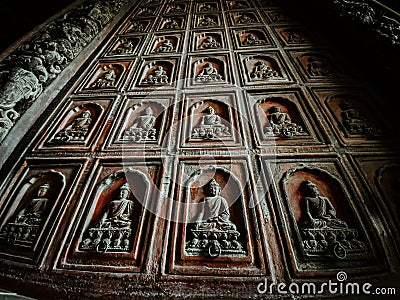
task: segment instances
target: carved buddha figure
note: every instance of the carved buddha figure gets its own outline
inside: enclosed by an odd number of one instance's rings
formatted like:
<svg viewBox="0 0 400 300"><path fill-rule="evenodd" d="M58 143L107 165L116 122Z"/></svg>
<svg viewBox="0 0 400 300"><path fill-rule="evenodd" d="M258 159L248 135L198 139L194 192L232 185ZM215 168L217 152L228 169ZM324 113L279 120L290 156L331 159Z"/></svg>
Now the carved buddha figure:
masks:
<svg viewBox="0 0 400 300"><path fill-rule="evenodd" d="M130 28L129 32L140 32L144 31L144 26L141 22L135 21L133 21L131 26L131 30Z"/></svg>
<svg viewBox="0 0 400 300"><path fill-rule="evenodd" d="M92 85L92 87L96 88L110 87L114 87L115 85L116 77L116 73L114 69L109 69L109 70L96 80Z"/></svg>
<svg viewBox="0 0 400 300"><path fill-rule="evenodd" d="M377 134L378 132L377 128L363 116L361 114L359 110L353 107L351 103L347 101L343 101L340 103L340 107L342 110L341 115L343 124L346 128L351 134Z"/></svg>
<svg viewBox="0 0 400 300"><path fill-rule="evenodd" d="M228 4L230 8L231 9L246 8L248 7L240 2L236 1L229 1Z"/></svg>
<svg viewBox="0 0 400 300"><path fill-rule="evenodd" d="M179 27L179 25L177 21L178 20L173 19L172 20L166 23L165 28L168 29L174 29Z"/></svg>
<svg viewBox="0 0 400 300"><path fill-rule="evenodd" d="M288 43L302 43L306 42L306 40L304 36L302 36L302 34L294 30L286 30L285 33L287 33L287 39Z"/></svg>
<svg viewBox="0 0 400 300"><path fill-rule="evenodd" d="M229 206L225 198L220 196L221 188L215 179L212 179L205 187L205 197L200 200L201 206L202 208L197 217L196 228L198 230L204 230L208 231L215 230L220 230L224 231L231 230L236 230L236 226L230 219Z"/></svg>
<svg viewBox="0 0 400 300"><path fill-rule="evenodd" d="M213 10L212 6L208 3L202 5L200 10L203 11L209 11Z"/></svg>
<svg viewBox="0 0 400 300"><path fill-rule="evenodd" d="M179 13L184 11L184 9L181 5L177 4L173 4L171 7L170 11L168 12L173 13Z"/></svg>
<svg viewBox="0 0 400 300"><path fill-rule="evenodd" d="M209 62L204 65L199 73L196 77L195 79L198 81L204 82L211 81L220 81L222 80L222 76L218 73L218 70L214 67L212 63Z"/></svg>
<svg viewBox="0 0 400 300"><path fill-rule="evenodd" d="M231 134L228 127L223 124L222 123L220 116L217 115L215 110L212 106L208 106L206 110L206 114L202 118L199 126L194 128L192 136L197 137L209 138L211 139L217 137L230 136Z"/></svg>
<svg viewBox="0 0 400 300"><path fill-rule="evenodd" d="M308 73L312 76L329 76L333 74L332 68L329 64L325 59L320 57L310 56L307 60L307 69Z"/></svg>
<svg viewBox="0 0 400 300"><path fill-rule="evenodd" d="M140 115L129 129L124 132L124 138L135 141L148 140L155 140L156 131L154 127L155 126L156 118L153 111L151 107L147 107L143 112L141 116Z"/></svg>
<svg viewBox="0 0 400 300"><path fill-rule="evenodd" d="M266 127L266 134L272 134L278 136L288 137L292 137L293 135L304 134L302 127L292 122L290 116L286 113L282 112L280 107L276 106L272 106L269 110L268 121L269 119L269 126Z"/></svg>
<svg viewBox="0 0 400 300"><path fill-rule="evenodd" d="M216 39L211 36L207 36L201 43L201 46L200 44L199 49L200 49L218 48L222 46L221 45Z"/></svg>
<svg viewBox="0 0 400 300"><path fill-rule="evenodd" d="M88 133L90 124L92 123L91 113L89 110L85 110L81 115L73 120L74 121L58 133L56 135L54 139L55 140L59 140L64 142L75 141L83 141Z"/></svg>
<svg viewBox="0 0 400 300"><path fill-rule="evenodd" d="M38 225L43 221L45 210L46 212L47 204L49 199L46 197L50 188L50 183L46 183L41 185L38 189L37 193L37 197L32 199L17 215L15 221L16 224Z"/></svg>
<svg viewBox="0 0 400 300"><path fill-rule="evenodd" d="M99 228L130 228L132 221L132 215L134 202L128 198L130 191L129 184L125 182L120 188L119 198L111 201L109 205L107 210L102 217L99 223Z"/></svg>
<svg viewBox="0 0 400 300"><path fill-rule="evenodd" d="M307 221L305 222L305 226L311 228L317 228L322 229L326 228L333 229L339 229L348 228L347 224L341 220L336 217L336 211L332 204L328 198L320 195L318 188L312 181L308 180L302 183L306 195L302 199L302 201L305 202L306 215Z"/></svg>
<svg viewBox="0 0 400 300"><path fill-rule="evenodd" d="M202 16L199 22L199 26L217 26L217 22L212 18L209 16Z"/></svg>
<svg viewBox="0 0 400 300"><path fill-rule="evenodd" d="M143 80L144 83L156 84L163 83L167 83L169 78L168 77L167 73L164 69L163 66L159 65L156 69Z"/></svg>
<svg viewBox="0 0 400 300"><path fill-rule="evenodd" d="M112 54L132 54L135 48L135 44L133 40L131 39L124 39L120 45L116 49L112 51Z"/></svg>
<svg viewBox="0 0 400 300"><path fill-rule="evenodd" d="M261 79L276 78L280 77L278 72L274 70L263 61L261 60L259 61L257 61L254 65L253 70L250 75L251 78L254 79Z"/></svg>
<svg viewBox="0 0 400 300"><path fill-rule="evenodd" d="M239 24L245 24L257 22L252 18L250 17L246 14L240 14L237 19L236 23Z"/></svg>
<svg viewBox="0 0 400 300"><path fill-rule="evenodd" d="M161 44L154 52L169 52L173 51L174 47L173 43L169 39L165 39Z"/></svg>
<svg viewBox="0 0 400 300"><path fill-rule="evenodd" d="M248 33L245 38L242 42L243 45L255 45L264 44L265 42L265 40L260 40L257 36L252 33Z"/></svg>

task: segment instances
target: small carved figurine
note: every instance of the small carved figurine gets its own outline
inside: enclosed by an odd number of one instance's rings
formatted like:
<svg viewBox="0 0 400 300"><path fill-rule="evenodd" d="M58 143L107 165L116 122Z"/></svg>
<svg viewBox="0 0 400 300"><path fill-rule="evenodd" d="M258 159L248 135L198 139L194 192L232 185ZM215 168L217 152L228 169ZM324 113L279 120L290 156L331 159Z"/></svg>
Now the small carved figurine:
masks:
<svg viewBox="0 0 400 300"><path fill-rule="evenodd" d="M114 69L109 69L109 70L96 80L92 85L93 88L97 88L114 87L115 85L116 77L116 73Z"/></svg>
<svg viewBox="0 0 400 300"><path fill-rule="evenodd" d="M110 53L113 54L121 55L126 54L131 54L134 52L135 48L135 42L131 39L127 38L122 40L120 45L114 50Z"/></svg>
<svg viewBox="0 0 400 300"><path fill-rule="evenodd" d="M281 108L277 106L273 106L269 108L269 113L268 118L269 122L269 126L266 127L266 134L271 135L289 138L298 135L304 135L305 133L302 128L302 127L292 122L288 114L281 111Z"/></svg>
<svg viewBox="0 0 400 300"><path fill-rule="evenodd" d="M223 124L221 118L217 115L215 110L212 106L208 106L206 110L206 114L202 118L199 126L198 126L193 129L192 136L194 138L199 138L212 139L231 136L229 128Z"/></svg>
<svg viewBox="0 0 400 300"><path fill-rule="evenodd" d="M347 101L343 101L340 103L340 107L342 110L341 114L343 126L352 134L376 135L378 135L380 132L372 122L370 122L363 116L361 114L359 110L353 107L351 103Z"/></svg>
<svg viewBox="0 0 400 300"><path fill-rule="evenodd" d="M151 107L147 107L144 111L142 116L138 117L135 122L129 129L125 131L124 136L124 140L135 141L135 142L144 141L156 141L156 129L154 128L156 120L154 113Z"/></svg>
<svg viewBox="0 0 400 300"><path fill-rule="evenodd" d="M211 36L207 36L201 43L198 48L201 49L205 49L220 48L221 46L221 45L216 39Z"/></svg>
<svg viewBox="0 0 400 300"><path fill-rule="evenodd" d="M199 21L199 26L204 26L202 27L211 26L216 26L218 25L216 20L210 16L205 15L207 16L202 16L200 20Z"/></svg>
<svg viewBox="0 0 400 300"><path fill-rule="evenodd" d="M203 66L201 71L199 73L195 78L196 81L204 82L217 81L221 81L223 80L222 75L219 74L217 69L214 67L212 63L208 62Z"/></svg>
<svg viewBox="0 0 400 300"><path fill-rule="evenodd" d="M170 52L174 50L174 46L171 40L167 39L163 41L162 41L161 45L160 45L153 51L156 52Z"/></svg>
<svg viewBox="0 0 400 300"><path fill-rule="evenodd" d="M168 77L167 73L164 69L163 66L159 65L155 70L144 79L143 80L142 82L148 84L159 84L168 83L169 78Z"/></svg>
<svg viewBox="0 0 400 300"><path fill-rule="evenodd" d="M250 46L264 44L267 42L264 40L259 39L257 36L252 33L248 33L245 38L241 43L245 46Z"/></svg>
<svg viewBox="0 0 400 300"><path fill-rule="evenodd" d="M251 78L255 80L264 79L269 79L280 78L279 72L275 70L274 70L263 61L260 60L255 63L252 71L250 75Z"/></svg>
<svg viewBox="0 0 400 300"><path fill-rule="evenodd" d="M92 122L91 113L89 110L85 110L81 115L75 118L73 122L66 127L55 135L53 141L65 142L78 141L84 141L84 140L88 133L90 125Z"/></svg>

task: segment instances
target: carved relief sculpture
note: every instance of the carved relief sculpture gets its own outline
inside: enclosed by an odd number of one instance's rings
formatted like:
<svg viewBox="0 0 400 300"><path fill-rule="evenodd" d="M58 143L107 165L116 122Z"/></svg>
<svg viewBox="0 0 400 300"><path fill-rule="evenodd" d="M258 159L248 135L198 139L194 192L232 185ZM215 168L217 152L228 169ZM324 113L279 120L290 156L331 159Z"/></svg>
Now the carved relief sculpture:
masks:
<svg viewBox="0 0 400 300"><path fill-rule="evenodd" d="M163 40L165 41L160 42L160 44L156 46L156 47L153 51L153 52L158 53L171 52L173 51L175 47L173 43L168 39Z"/></svg>
<svg viewBox="0 0 400 300"><path fill-rule="evenodd" d="M247 33L249 34L244 33L245 37L244 39L240 39L241 41L242 46L248 46L261 45L266 43L266 41L262 39L259 39L257 36L250 32L251 33Z"/></svg>
<svg viewBox="0 0 400 300"><path fill-rule="evenodd" d="M346 101L341 101L340 105L339 105L342 110L341 114L342 122L343 126L352 134L374 135L378 135L380 132L373 123L368 120L367 118L362 115L358 109L354 108L350 102Z"/></svg>
<svg viewBox="0 0 400 300"><path fill-rule="evenodd" d="M229 9L235 9L248 8L248 4L246 3L241 2L237 1L229 1L227 2Z"/></svg>
<svg viewBox="0 0 400 300"><path fill-rule="evenodd" d="M292 29L289 29L284 31L285 35L286 33L287 42L290 44L299 44L304 43L307 41L305 37L304 37L302 33Z"/></svg>
<svg viewBox="0 0 400 300"><path fill-rule="evenodd" d="M82 114L75 118L72 123L67 126L55 135L53 141L56 142L68 143L69 142L80 142L84 141L89 131L89 128L92 122L91 113L89 110L84 110Z"/></svg>
<svg viewBox="0 0 400 300"><path fill-rule="evenodd" d="M168 83L169 78L167 72L165 71L163 66L159 65L154 71L141 81L143 82L141 83L150 84L159 84Z"/></svg>
<svg viewBox="0 0 400 300"><path fill-rule="evenodd" d="M192 136L193 138L214 139L231 136L231 133L228 127L223 124L221 118L217 115L215 109L211 106L207 106L205 115L203 116L199 125L193 129Z"/></svg>
<svg viewBox="0 0 400 300"><path fill-rule="evenodd" d="M244 13L240 13L242 14L238 14L234 19L236 24L246 24L257 23L257 20L253 18L248 14Z"/></svg>
<svg viewBox="0 0 400 300"><path fill-rule="evenodd" d="M131 20L132 22L132 23L129 30L127 31L128 33L137 32L142 32L146 29L145 28L144 24L140 21L135 21Z"/></svg>
<svg viewBox="0 0 400 300"><path fill-rule="evenodd" d="M183 13L184 11L184 7L179 4L172 4L170 9L169 9L168 13Z"/></svg>
<svg viewBox="0 0 400 300"><path fill-rule="evenodd" d="M51 187L49 183L43 183L38 189L36 198L31 199L28 203L17 215L13 221L7 223L2 229L0 235L0 239L5 239L8 243L13 244L17 242L28 245L33 243L36 239L40 231L43 222L46 217L46 212L49 199L46 197Z"/></svg>
<svg viewBox="0 0 400 300"><path fill-rule="evenodd" d="M195 78L196 81L203 82L223 81L223 79L222 75L219 74L217 69L215 68L211 62L208 62L202 66L201 70Z"/></svg>
<svg viewBox="0 0 400 300"><path fill-rule="evenodd" d="M204 188L204 193L205 197L200 200L200 209L198 213L196 224L191 227L190 231L194 237L185 244L185 251L190 255L201 255L215 258L221 255L226 256L239 256L247 254L243 249L243 245L238 240L240 233L237 231L236 226L230 219L229 206L227 201L224 197L220 196L221 191L221 187L215 179L211 179Z"/></svg>
<svg viewBox="0 0 400 300"><path fill-rule="evenodd" d="M130 38L124 38L121 40L121 44L115 49L111 51L111 54L118 55L124 55L131 54L134 52L136 45L137 47L137 43L134 39Z"/></svg>
<svg viewBox="0 0 400 300"><path fill-rule="evenodd" d="M254 80L265 79L270 79L283 78L281 77L278 71L274 70L263 61L261 60L260 60L255 63L251 73L250 74L250 78Z"/></svg>
<svg viewBox="0 0 400 300"><path fill-rule="evenodd" d="M205 27L214 26L218 26L217 19L217 17L213 16L204 15L199 18L198 26Z"/></svg>
<svg viewBox="0 0 400 300"><path fill-rule="evenodd" d="M115 70L110 66L104 66L103 69L105 72L102 73L91 86L93 88L100 88L115 87L116 81L117 76Z"/></svg>
<svg viewBox="0 0 400 300"><path fill-rule="evenodd" d="M134 123L129 129L125 131L123 139L125 142L126 140L135 142L146 141L156 141L156 129L154 128L156 120L154 113L151 107L147 107L143 112L143 115L138 117Z"/></svg>
<svg viewBox="0 0 400 300"><path fill-rule="evenodd" d="M131 243L132 225L132 217L134 202L129 199L130 192L129 183L125 183L120 187L119 198L111 201L101 218L95 226L90 227L87 231L87 237L83 239L79 247L80 250L85 251L95 251L99 253L104 253L108 251L117 252L124 252L128 251Z"/></svg>
<svg viewBox="0 0 400 300"><path fill-rule="evenodd" d="M357 240L358 232L356 229L349 229L347 223L336 217L336 211L328 197L320 196L318 188L312 181L308 180L302 183L302 187L304 191L304 196L301 200L305 206L305 215L306 219L300 226L303 239L303 247L307 255L315 256L316 255L333 255L337 258L341 259L345 259L349 253L354 254L365 252L366 248L363 242Z"/></svg>
<svg viewBox="0 0 400 300"><path fill-rule="evenodd" d="M281 111L281 108L277 106L273 106L269 108L269 112L268 119L269 123L265 130L265 134L271 136L275 136L289 138L298 135L304 135L306 134L301 126L296 124L297 123L292 122L290 116L286 113Z"/></svg>
<svg viewBox="0 0 400 300"><path fill-rule="evenodd" d="M180 26L177 20L175 19L168 19L165 23L163 28L168 29L175 29L180 27Z"/></svg>
<svg viewBox="0 0 400 300"><path fill-rule="evenodd" d="M220 43L213 37L209 35L205 37L206 38L202 40L200 46L199 44L198 49L213 49L222 47Z"/></svg>
<svg viewBox="0 0 400 300"><path fill-rule="evenodd" d="M312 76L331 76L335 73L334 72L330 64L325 58L321 57L314 56L310 56L307 60L307 72Z"/></svg>

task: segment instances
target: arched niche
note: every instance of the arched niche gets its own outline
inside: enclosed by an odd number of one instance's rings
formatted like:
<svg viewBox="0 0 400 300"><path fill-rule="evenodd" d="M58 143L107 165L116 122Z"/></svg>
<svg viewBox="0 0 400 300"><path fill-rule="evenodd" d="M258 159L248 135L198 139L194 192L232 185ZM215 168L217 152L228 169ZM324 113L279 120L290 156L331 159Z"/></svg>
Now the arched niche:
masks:
<svg viewBox="0 0 400 300"><path fill-rule="evenodd" d="M157 53L171 52L176 50L178 44L179 38L176 36L171 35L167 35L156 39L153 44L152 51L152 52Z"/></svg>
<svg viewBox="0 0 400 300"><path fill-rule="evenodd" d="M3 245L13 245L22 247L35 248L35 244L40 240L44 229L47 225L49 221L49 217L65 188L66 182L65 176L62 173L52 170L40 173L31 177L22 183L17 188L15 194L10 202L8 212L2 220L0 232L0 240ZM47 186L45 195L39 195L39 189L44 186Z"/></svg>
<svg viewBox="0 0 400 300"><path fill-rule="evenodd" d="M46 144L47 147L63 144L87 144L94 133L93 129L98 123L105 109L100 105L96 103L88 103L73 107L68 111L56 129L50 140Z"/></svg>
<svg viewBox="0 0 400 300"><path fill-rule="evenodd" d="M194 62L193 67L193 71L195 80L203 83L207 82L218 81L222 81L226 80L226 75L225 64L222 60L215 58L209 57L207 58L201 58ZM206 79L201 79L204 77Z"/></svg>
<svg viewBox="0 0 400 300"><path fill-rule="evenodd" d="M275 107L279 108L281 113L287 114L290 119L291 124L294 126L300 126L302 130L296 130L295 135L303 135L307 134L305 124L295 103L286 98L282 97L268 97L258 101L256 105L258 114L257 115L261 128L263 134L266 134L266 128L272 126L270 119L272 111Z"/></svg>
<svg viewBox="0 0 400 300"><path fill-rule="evenodd" d="M349 201L349 197L345 191L343 184L339 179L322 169L305 165L300 166L290 170L285 173L281 181L281 187L289 209L290 215L290 221L294 227L302 254L306 258L319 260L329 258L336 260L351 259L368 256L368 249L365 243L367 239L360 226L360 222L354 213ZM314 196L310 190L310 185L317 189L318 195Z"/></svg>
<svg viewBox="0 0 400 300"><path fill-rule="evenodd" d="M245 62L248 76L251 81L270 80L277 80L282 79L286 77L278 63L276 59L273 57L265 55L255 55L257 56L252 56L245 59Z"/></svg>
<svg viewBox="0 0 400 300"><path fill-rule="evenodd" d="M139 103L135 104L128 108L123 118L123 122L121 128L118 139L121 141L128 143L131 142L154 142L158 140L162 131L164 126L163 122L166 111L166 107L160 103L155 101L144 101ZM150 108L155 119L154 126L145 128L142 128L140 118L144 116L149 115L145 112ZM145 136L141 135L136 137L131 134L132 130L131 128L136 128L143 131L155 130L151 133L151 137L148 135Z"/></svg>
<svg viewBox="0 0 400 300"><path fill-rule="evenodd" d="M317 53L306 53L299 56L298 59L303 67L306 71L308 75L312 77L317 76L331 76L339 73L337 69L331 59L327 56L323 54Z"/></svg>
<svg viewBox="0 0 400 300"><path fill-rule="evenodd" d="M378 121L377 117L370 106L367 101L363 101L359 98L350 94L335 94L326 98L325 102L327 106L336 120L340 128L348 135L363 135L372 136L381 134L384 127L382 123Z"/></svg>
<svg viewBox="0 0 400 300"><path fill-rule="evenodd" d="M186 255L200 256L202 259L211 258L214 260L226 260L226 257L241 258L245 257L249 254L248 243L248 234L247 223L244 214L243 188L239 180L228 170L224 168L216 166L210 166L201 169L192 174L189 178L186 183L185 195L186 207L184 223L188 225L182 228L186 231L182 234L185 236L185 251ZM194 232L197 221L201 210L208 209L203 200L207 195L206 189L210 181L214 181L220 186L221 190L219 196L225 199L228 207L230 223L234 224L235 228L226 230L220 229L216 231L230 232L237 231L235 238L229 237L228 233L228 244L232 242L232 248L235 240L239 242L237 250L229 251L229 246L224 246L221 240L225 238L219 235L216 239L220 244L221 250L217 256L213 249L209 252L210 243L206 244L212 239L209 235L205 238L206 233L200 233L198 237ZM194 239L199 239L200 243L193 244ZM209 219L210 215L204 215L204 220Z"/></svg>
<svg viewBox="0 0 400 300"><path fill-rule="evenodd" d="M117 63L111 63L109 64L101 64L96 71L92 79L87 87L92 89L95 88L115 88L125 69L125 65Z"/></svg>
<svg viewBox="0 0 400 300"><path fill-rule="evenodd" d="M213 99L198 101L189 108L190 124L189 123L190 133L192 139L204 139L211 140L232 139L234 132L232 131L233 127L233 119L232 112L229 106L225 103L221 101ZM205 119L210 113L210 106L214 111L214 113L220 121L219 124L221 124L222 131L221 135L215 134L209 137L195 134L196 130L199 131L204 127ZM211 124L209 127L213 127Z"/></svg>
<svg viewBox="0 0 400 300"><path fill-rule="evenodd" d="M98 185L94 195L92 204L87 216L83 229L77 238L76 247L76 255L80 256L80 253L89 252L93 252L99 255L106 255L118 253L129 253L137 251L144 224L141 222L150 191L150 182L146 175L139 171L132 168L129 168L124 170L118 171L105 177ZM117 223L106 224L107 220L114 217L118 220L119 219L115 216L123 210L112 202L121 198L120 193L123 188L129 186L129 193L126 199L132 201L132 206L124 209L125 214L129 214L123 219L130 224L115 225Z"/></svg>
<svg viewBox="0 0 400 300"><path fill-rule="evenodd" d="M166 61L153 61L144 66L142 74L141 84L148 85L163 85L170 82L172 74L173 67L173 63Z"/></svg>

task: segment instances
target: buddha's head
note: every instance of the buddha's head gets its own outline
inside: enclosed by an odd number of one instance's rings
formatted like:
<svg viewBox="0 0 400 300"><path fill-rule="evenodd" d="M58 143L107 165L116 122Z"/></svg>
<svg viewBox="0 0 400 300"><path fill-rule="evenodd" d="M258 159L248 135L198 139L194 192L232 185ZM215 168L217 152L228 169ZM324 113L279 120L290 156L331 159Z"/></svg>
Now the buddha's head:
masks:
<svg viewBox="0 0 400 300"><path fill-rule="evenodd" d="M317 186L310 180L307 180L303 182L304 191L310 196L314 197L319 195L319 191Z"/></svg>
<svg viewBox="0 0 400 300"><path fill-rule="evenodd" d="M47 194L50 188L50 184L48 183L46 183L39 186L38 193L37 192L38 197L45 197Z"/></svg>
<svg viewBox="0 0 400 300"><path fill-rule="evenodd" d="M213 179L209 181L208 186L208 192L210 196L216 196L220 194L221 190L221 188L217 181L214 179Z"/></svg>
<svg viewBox="0 0 400 300"><path fill-rule="evenodd" d="M215 109L211 106L208 106L206 109L207 114L215 115L216 113Z"/></svg>
<svg viewBox="0 0 400 300"><path fill-rule="evenodd" d="M120 199L125 199L129 196L130 190L129 184L127 183L123 183L125 184L121 185L120 190Z"/></svg>

